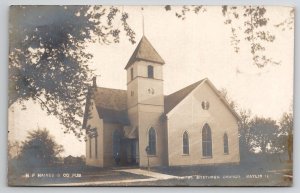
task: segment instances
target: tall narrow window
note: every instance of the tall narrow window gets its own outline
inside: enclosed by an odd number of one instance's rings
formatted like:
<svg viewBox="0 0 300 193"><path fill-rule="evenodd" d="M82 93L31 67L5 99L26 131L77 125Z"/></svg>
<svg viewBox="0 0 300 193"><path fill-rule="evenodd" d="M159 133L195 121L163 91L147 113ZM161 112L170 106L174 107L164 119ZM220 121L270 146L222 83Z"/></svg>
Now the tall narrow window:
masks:
<svg viewBox="0 0 300 193"><path fill-rule="evenodd" d="M131 68L130 72L131 80L133 80L133 68Z"/></svg>
<svg viewBox="0 0 300 193"><path fill-rule="evenodd" d="M148 78L154 78L154 71L153 66L149 65L148 68Z"/></svg>
<svg viewBox="0 0 300 193"><path fill-rule="evenodd" d="M89 158L92 158L92 143L91 145L92 141L91 142L92 138L90 136L88 142L89 140Z"/></svg>
<svg viewBox="0 0 300 193"><path fill-rule="evenodd" d="M113 155L114 157L119 156L120 156L120 149L121 145L120 147L121 143L120 145L121 141L121 135L119 131L117 130L115 130L113 134Z"/></svg>
<svg viewBox="0 0 300 193"><path fill-rule="evenodd" d="M189 154L189 137L187 131L185 131L183 135L183 154Z"/></svg>
<svg viewBox="0 0 300 193"><path fill-rule="evenodd" d="M224 154L229 154L228 138L228 135L225 133L223 137L224 147Z"/></svg>
<svg viewBox="0 0 300 193"><path fill-rule="evenodd" d="M202 155L205 157L212 157L212 141L211 130L208 124L205 124L202 130Z"/></svg>
<svg viewBox="0 0 300 193"><path fill-rule="evenodd" d="M98 158L98 143L97 134L94 139L95 139L95 158Z"/></svg>
<svg viewBox="0 0 300 193"><path fill-rule="evenodd" d="M148 135L149 145L148 143L149 147L149 155L155 155L156 153L156 134L155 129L151 127L149 131L149 137Z"/></svg>

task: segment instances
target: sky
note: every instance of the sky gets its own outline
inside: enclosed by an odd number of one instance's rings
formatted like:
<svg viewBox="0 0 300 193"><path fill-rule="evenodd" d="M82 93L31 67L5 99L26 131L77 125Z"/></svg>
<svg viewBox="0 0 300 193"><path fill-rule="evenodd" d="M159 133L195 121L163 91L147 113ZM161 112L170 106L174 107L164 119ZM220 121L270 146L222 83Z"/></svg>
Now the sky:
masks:
<svg viewBox="0 0 300 193"><path fill-rule="evenodd" d="M235 53L230 43L230 26L224 24L224 19L220 6L206 6L206 12L197 14L189 13L186 19L182 20L175 17L174 12L166 12L163 7L144 7L143 11L138 7L126 7L121 8L129 14L128 22L136 33L136 40L139 41L143 34L143 17L144 19L144 34L156 50L165 61L164 70L164 93L167 95L204 78L208 78L219 89L226 88L229 97L237 103L241 109L250 109L254 115L269 117L278 120L284 112L290 111L293 98L293 67L294 41L293 30L287 30L283 31L273 26L289 17L290 7L267 7L267 15L270 19L268 30L276 36L275 42L266 45L266 55L272 57L275 61L280 61L280 65L271 65L261 69L253 65L248 45L242 41L240 45L240 53ZM79 142L73 134L64 134L58 121L55 117L49 116L38 105L28 101L26 110L21 110L20 105L13 105L9 112L10 131L9 138L17 140L24 140L28 130L45 127L49 129L56 140L64 146L65 151L63 155L73 155L77 156L85 154L85 142ZM97 85L110 88L126 89L126 73L124 69L137 44L132 45L122 34L120 44L102 45L98 43L88 44L86 49L95 56L89 63L97 75Z"/></svg>

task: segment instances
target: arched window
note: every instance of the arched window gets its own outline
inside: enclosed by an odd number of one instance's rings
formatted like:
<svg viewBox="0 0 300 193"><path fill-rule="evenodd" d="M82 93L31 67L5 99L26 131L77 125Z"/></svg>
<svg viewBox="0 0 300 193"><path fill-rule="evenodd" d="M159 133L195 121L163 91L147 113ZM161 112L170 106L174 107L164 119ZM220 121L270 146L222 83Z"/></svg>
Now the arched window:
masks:
<svg viewBox="0 0 300 193"><path fill-rule="evenodd" d="M189 154L189 137L187 132L186 130L183 134L183 154Z"/></svg>
<svg viewBox="0 0 300 193"><path fill-rule="evenodd" d="M212 157L212 141L211 130L208 124L205 124L202 130L202 155L206 157Z"/></svg>
<svg viewBox="0 0 300 193"><path fill-rule="evenodd" d="M155 129L151 127L149 131L149 137L148 135L149 145L148 143L149 149L149 155L155 155L156 153L156 134Z"/></svg>
<svg viewBox="0 0 300 193"><path fill-rule="evenodd" d="M119 156L120 156L121 139L121 135L119 131L117 130L116 129L113 133L113 155L114 157Z"/></svg>
<svg viewBox="0 0 300 193"><path fill-rule="evenodd" d="M149 65L148 66L148 78L154 78L154 71L153 66Z"/></svg>
<svg viewBox="0 0 300 193"><path fill-rule="evenodd" d="M225 133L223 137L224 149L224 154L229 154L228 138L228 135Z"/></svg>

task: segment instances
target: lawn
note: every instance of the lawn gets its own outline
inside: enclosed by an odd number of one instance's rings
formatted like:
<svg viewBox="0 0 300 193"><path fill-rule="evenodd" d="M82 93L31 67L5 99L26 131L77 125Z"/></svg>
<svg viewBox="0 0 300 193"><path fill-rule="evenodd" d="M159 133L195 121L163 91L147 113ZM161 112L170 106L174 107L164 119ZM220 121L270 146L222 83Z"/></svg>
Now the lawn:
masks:
<svg viewBox="0 0 300 193"><path fill-rule="evenodd" d="M238 164L195 166L167 167L151 167L151 171L171 175L177 177L174 179L167 179L163 180L159 179L154 179L148 176L135 174L117 170L122 168L102 168L90 167L83 165L57 165L45 167L21 168L16 165L9 170L12 172L9 176L9 185L22 186L31 186L64 185L68 186L68 184L75 183L79 186L292 186L292 163L284 162L275 162L269 161L257 162L249 161ZM102 182L115 181L117 183L111 182L107 184ZM148 180L142 182L140 182L144 179ZM129 182L128 180L133 180Z"/></svg>

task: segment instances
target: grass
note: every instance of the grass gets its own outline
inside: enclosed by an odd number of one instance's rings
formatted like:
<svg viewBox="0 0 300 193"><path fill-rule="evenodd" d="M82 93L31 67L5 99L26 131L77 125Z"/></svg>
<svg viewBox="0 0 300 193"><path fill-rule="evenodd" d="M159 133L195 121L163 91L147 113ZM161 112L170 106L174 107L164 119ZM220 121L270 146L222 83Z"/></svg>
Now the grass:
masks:
<svg viewBox="0 0 300 193"><path fill-rule="evenodd" d="M115 168L102 168L90 167L83 165L56 165L45 167L22 168L17 165L10 166L9 185L16 186L44 186L48 184L54 184L83 183L95 182L116 181L116 184L109 184L103 186L292 186L292 179L284 175L292 175L292 163L286 162L281 162L269 160L261 160L257 159L256 161L251 160L245 161L238 165L231 164L223 165L193 166L171 167L159 167L151 168L151 171L167 174L180 177L175 179L160 180L143 182L119 183L123 180L136 179L147 179L150 177L114 170ZM27 173L30 175L39 173L44 174L52 174L56 175L60 174L60 177L43 177L39 178L35 177L25 178L21 176ZM218 176L218 179L206 179L211 176ZM72 174L80 174L80 177L72 176ZM261 178L255 178L255 175L261 175ZM69 174L69 177L61 176L64 174Z"/></svg>

